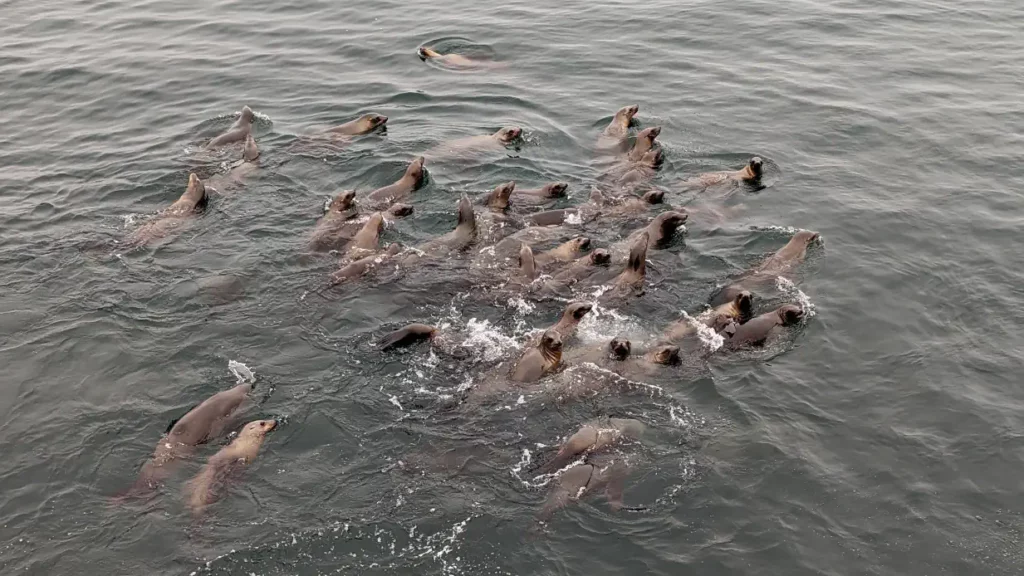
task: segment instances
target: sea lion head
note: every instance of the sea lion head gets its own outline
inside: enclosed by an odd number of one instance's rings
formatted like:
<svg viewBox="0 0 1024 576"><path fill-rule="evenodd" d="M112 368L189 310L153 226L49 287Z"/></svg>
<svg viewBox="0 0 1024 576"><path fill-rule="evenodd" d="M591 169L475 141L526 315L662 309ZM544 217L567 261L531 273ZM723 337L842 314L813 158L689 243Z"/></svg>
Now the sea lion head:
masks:
<svg viewBox="0 0 1024 576"><path fill-rule="evenodd" d="M344 212L353 206L356 194L355 190L344 190L335 197L327 207L327 212Z"/></svg>
<svg viewBox="0 0 1024 576"><path fill-rule="evenodd" d="M245 425L239 433L238 438L255 439L260 439L276 427L278 421L271 419L259 420L251 422Z"/></svg>
<svg viewBox="0 0 1024 576"><path fill-rule="evenodd" d="M206 208L208 197L205 185L201 179L194 173L190 173L188 185L186 191L183 196L193 203L193 211L200 212Z"/></svg>
<svg viewBox="0 0 1024 576"><path fill-rule="evenodd" d="M565 243L565 244L572 252L581 253L589 249L591 245L591 241L588 237L580 236L572 239Z"/></svg>
<svg viewBox="0 0 1024 576"><path fill-rule="evenodd" d="M661 344L650 350L647 355L650 361L658 364L669 365L680 363L680 350L678 346L667 344Z"/></svg>
<svg viewBox="0 0 1024 576"><path fill-rule="evenodd" d="M410 164L405 172L404 177L412 179L414 183L414 187L417 188L421 186L425 177L426 172L424 167L425 159L423 156L417 156Z"/></svg>
<svg viewBox="0 0 1024 576"><path fill-rule="evenodd" d="M652 222L652 228L658 231L657 241L662 242L666 241L672 237L675 233L688 219L688 213L680 211L670 211L659 214Z"/></svg>
<svg viewBox="0 0 1024 576"><path fill-rule="evenodd" d="M750 317L752 313L752 295L748 290L743 290L736 295L733 301L736 308L739 312L741 317L746 318Z"/></svg>
<svg viewBox="0 0 1024 576"><path fill-rule="evenodd" d="M562 182L546 184L541 190L544 191L546 197L551 198L556 198L565 197L568 187L568 183Z"/></svg>
<svg viewBox="0 0 1024 576"><path fill-rule="evenodd" d="M615 117L616 123L624 128L628 128L639 110L639 105L630 105L621 108L616 112Z"/></svg>
<svg viewBox="0 0 1024 576"><path fill-rule="evenodd" d="M585 302L573 302L568 305L563 313L563 318L573 324L577 323L592 310L593 306L591 303Z"/></svg>
<svg viewBox="0 0 1024 576"><path fill-rule="evenodd" d="M549 329L543 333L539 345L542 352L546 357L552 357L550 356L560 357L562 351L563 345L562 339L557 331Z"/></svg>
<svg viewBox="0 0 1024 576"><path fill-rule="evenodd" d="M655 169L661 166L664 162L664 154L662 149L659 147L647 151L641 158L639 163L644 166Z"/></svg>
<svg viewBox="0 0 1024 576"><path fill-rule="evenodd" d="M652 190L644 194L643 200L649 204L659 204L663 203L665 192L664 190Z"/></svg>
<svg viewBox="0 0 1024 576"><path fill-rule="evenodd" d="M609 356L613 359L619 361L625 360L630 356L631 350L631 341L622 337L616 337L610 341L608 346Z"/></svg>
<svg viewBox="0 0 1024 576"><path fill-rule="evenodd" d="M248 124L252 124L255 118L254 113L250 107L246 105L241 111L239 119L240 123Z"/></svg>
<svg viewBox="0 0 1024 576"><path fill-rule="evenodd" d="M609 264L611 259L611 254L607 249L599 248L591 252L589 256L589 261L592 266L604 266Z"/></svg>
<svg viewBox="0 0 1024 576"><path fill-rule="evenodd" d="M406 326L387 335L379 341L379 346L381 350L389 350L401 347L405 347L429 339L435 338L440 332L438 328L429 325L418 323L414 323Z"/></svg>
<svg viewBox="0 0 1024 576"><path fill-rule="evenodd" d="M808 246L820 239L820 235L818 232L807 230L799 230L793 237L791 241L796 241L801 243L805 246Z"/></svg>
<svg viewBox="0 0 1024 576"><path fill-rule="evenodd" d="M246 136L245 143L243 149L243 160L247 162L254 162L260 157L260 151L251 133Z"/></svg>
<svg viewBox="0 0 1024 576"><path fill-rule="evenodd" d="M509 181L498 186L486 197L486 204L489 208L505 211L510 205L510 198L515 188L515 181Z"/></svg>
<svg viewBox="0 0 1024 576"><path fill-rule="evenodd" d="M796 324L804 317L804 310L799 306L791 304L788 304L781 307L776 311L783 326L788 326Z"/></svg>
<svg viewBox="0 0 1024 576"><path fill-rule="evenodd" d="M763 161L761 157L755 156L749 160L747 167L755 179L761 177L763 170Z"/></svg>
<svg viewBox="0 0 1024 576"><path fill-rule="evenodd" d="M381 212L374 212L369 218L367 222L366 226L376 230L378 235L379 235L382 230L383 232L385 219Z"/></svg>
<svg viewBox="0 0 1024 576"><path fill-rule="evenodd" d="M653 126L645 129L638 133L637 138L638 142L642 141L647 143L647 148L652 148L656 139L661 134L661 126Z"/></svg>
<svg viewBox="0 0 1024 576"><path fill-rule="evenodd" d="M504 144L509 144L516 140L522 136L522 129L518 127L504 127L496 132L494 135L498 140L500 142Z"/></svg>
<svg viewBox="0 0 1024 576"><path fill-rule="evenodd" d="M392 217L399 218L406 217L414 213L414 207L411 205L403 203L395 203L387 211Z"/></svg>
<svg viewBox="0 0 1024 576"><path fill-rule="evenodd" d="M374 113L368 113L359 118L359 122L364 128L365 132L369 132L385 126L388 120L387 116Z"/></svg>
<svg viewBox="0 0 1024 576"><path fill-rule="evenodd" d="M535 279L537 276L536 264L535 257L532 250L528 244L522 242L519 254L519 268L522 275L531 280Z"/></svg>

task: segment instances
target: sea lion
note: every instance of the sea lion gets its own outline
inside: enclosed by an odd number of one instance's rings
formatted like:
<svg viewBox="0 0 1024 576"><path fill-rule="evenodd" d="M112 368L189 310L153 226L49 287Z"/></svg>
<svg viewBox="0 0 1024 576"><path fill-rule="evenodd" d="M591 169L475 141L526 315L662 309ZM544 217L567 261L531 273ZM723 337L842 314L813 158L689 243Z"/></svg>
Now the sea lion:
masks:
<svg viewBox="0 0 1024 576"><path fill-rule="evenodd" d="M225 483L239 473L255 459L267 433L274 429L278 423L274 420L258 420L246 424L234 440L211 457L196 476L187 482L185 486L186 502L194 517L200 516L208 506L219 499Z"/></svg>
<svg viewBox="0 0 1024 576"><path fill-rule="evenodd" d="M552 282L562 285L570 286L584 280L601 268L606 266L610 263L611 257L611 253L605 249L599 248L576 260L566 268L552 275Z"/></svg>
<svg viewBox="0 0 1024 576"><path fill-rule="evenodd" d="M621 299L632 295L641 296L644 291L643 286L646 275L646 257L649 245L650 236L647 230L643 230L640 234L635 237L631 245L628 260L624 269L611 283L611 288L602 294L601 298L605 300Z"/></svg>
<svg viewBox="0 0 1024 576"><path fill-rule="evenodd" d="M623 492L630 468L624 456L604 450L592 452L588 455L586 462L573 466L561 474L553 484L549 497L536 519L540 522L547 523L557 510L586 496L603 490L610 508L614 511L624 509Z"/></svg>
<svg viewBox="0 0 1024 576"><path fill-rule="evenodd" d="M237 121L224 133L214 138L207 144L206 148L211 148L228 144L244 141L251 132L253 122L255 117L253 112L248 106L244 106Z"/></svg>
<svg viewBox="0 0 1024 576"><path fill-rule="evenodd" d="M372 113L368 113L356 119L326 130L325 132L332 135L344 136L363 135L384 127L388 120L387 116Z"/></svg>
<svg viewBox="0 0 1024 576"><path fill-rule="evenodd" d="M602 132L598 139L597 146L600 151L622 152L626 144L629 130L635 116L639 109L639 105L630 105L619 109L615 114L609 124Z"/></svg>
<svg viewBox="0 0 1024 576"><path fill-rule="evenodd" d="M356 194L354 190L346 190L339 193L329 204L326 211L315 227L308 243L309 248L314 251L326 251L340 249L351 237L357 229L358 223L350 222L359 214L354 202Z"/></svg>
<svg viewBox="0 0 1024 576"><path fill-rule="evenodd" d="M534 253L528 244L522 243L518 259L519 275L520 280L527 282L531 282L537 278L540 274Z"/></svg>
<svg viewBox="0 0 1024 576"><path fill-rule="evenodd" d="M733 282L722 289L712 297L711 303L715 306L732 300L741 292L745 290L757 290L762 289L774 282L777 277L786 275L805 259L807 248L813 243L820 240L820 234L816 232L807 230L801 230L794 235L787 244L766 259L757 266L738 275Z"/></svg>
<svg viewBox="0 0 1024 576"><path fill-rule="evenodd" d="M655 148L656 144L656 138L661 134L661 127L656 126L647 128L638 133L635 143L627 154L627 159L631 162L640 162L648 152Z"/></svg>
<svg viewBox="0 0 1024 576"><path fill-rule="evenodd" d="M516 189L513 194L513 199L516 204L541 204L548 203L558 198L562 198L566 196L568 188L568 184L564 182L554 182L535 189Z"/></svg>
<svg viewBox="0 0 1024 576"><path fill-rule="evenodd" d="M441 54L432 48L424 46L417 49L417 53L422 61L433 60L454 68L467 69L495 68L504 66L500 62L477 60L458 54Z"/></svg>
<svg viewBox="0 0 1024 576"><path fill-rule="evenodd" d="M427 242L405 256L401 264L408 266L416 263L426 256L436 256L454 252L460 252L466 250L477 241L477 223L472 204L467 195L463 194L458 205L458 221L454 230L439 237Z"/></svg>
<svg viewBox="0 0 1024 576"><path fill-rule="evenodd" d="M232 189L241 185L245 178L258 170L260 165L260 151L254 138L251 133L246 135L243 147L241 161L235 163L227 173L215 176L209 179L205 184L208 190L221 194L225 194Z"/></svg>
<svg viewBox="0 0 1024 576"><path fill-rule="evenodd" d="M439 329L433 326L419 323L413 323L390 333L384 337L379 341L379 348L384 351L410 346L425 340L432 340L440 333Z"/></svg>
<svg viewBox="0 0 1024 576"><path fill-rule="evenodd" d="M420 156L414 159L406 169L402 177L394 183L377 189L369 193L367 197L373 203L389 205L404 199L420 188L425 180L424 157Z"/></svg>
<svg viewBox="0 0 1024 576"><path fill-rule="evenodd" d="M688 214L681 210L669 210L659 214L652 219L647 226L630 234L626 241L631 242L644 233L649 236L651 249L665 248L680 229L685 232L684 224L688 218ZM613 248L613 255L620 257L624 243L619 241Z"/></svg>
<svg viewBox="0 0 1024 576"><path fill-rule="evenodd" d="M596 187L592 189L589 202L595 206L594 210L600 213L601 218L612 217L618 218L646 213L653 206L662 204L664 200L665 190L651 190L638 197L633 195L615 196L607 196Z"/></svg>
<svg viewBox="0 0 1024 576"><path fill-rule="evenodd" d="M384 230L384 218L382 212L374 212L360 229L348 243L345 248L344 259L351 260L358 259L376 251L379 246L380 233Z"/></svg>
<svg viewBox="0 0 1024 576"><path fill-rule="evenodd" d="M625 189L634 189L648 182L654 178L658 170L664 162L664 154L662 148L657 148L648 151L642 156L640 160L629 166L622 174L617 177L616 184Z"/></svg>
<svg viewBox="0 0 1024 576"><path fill-rule="evenodd" d="M755 269L755 273L777 275L788 272L795 266L804 261L807 249L812 243L818 241L820 237L819 233L807 230L800 230L784 246L763 262Z"/></svg>
<svg viewBox="0 0 1024 576"><path fill-rule="evenodd" d="M483 244L493 244L514 230L511 222L509 222L505 214L511 205L510 199L515 188L515 181L510 181L499 185L482 199L481 203L489 209L477 215L478 241Z"/></svg>
<svg viewBox="0 0 1024 576"><path fill-rule="evenodd" d="M523 133L522 129L518 127L504 127L491 134L466 137L454 140L436 147L427 154L436 158L443 158L492 150L499 150L513 144L520 139Z"/></svg>
<svg viewBox="0 0 1024 576"><path fill-rule="evenodd" d="M555 330L549 330L544 332L536 345L527 349L514 366L509 376L512 381L523 383L535 382L554 371L560 366L563 343L559 332Z"/></svg>
<svg viewBox="0 0 1024 576"><path fill-rule="evenodd" d="M773 311L758 316L742 324L734 322L723 329L721 333L725 339L725 346L731 349L747 346L762 346L777 326L789 326L797 324L804 316L804 311L800 306L793 304L787 304Z"/></svg>
<svg viewBox="0 0 1024 576"><path fill-rule="evenodd" d="M605 448L621 441L632 440L638 440L647 427L641 422L635 419L613 418L601 418L588 422L582 426L561 445L556 455L536 470L540 474L547 474L561 469L574 460L589 453Z"/></svg>
<svg viewBox="0 0 1024 576"><path fill-rule="evenodd" d="M591 245L591 241L588 237L582 236L577 236L549 250L540 253L536 255L536 261L539 266L543 267L556 262L569 262L578 258L589 249Z"/></svg>
<svg viewBox="0 0 1024 576"><path fill-rule="evenodd" d="M207 204L208 198L205 185L195 173L191 173L186 191L170 206L157 214L130 234L127 240L128 247L137 247L147 244L151 241L160 239L174 232L185 224L190 216L203 211Z"/></svg>
<svg viewBox="0 0 1024 576"><path fill-rule="evenodd" d="M751 184L755 184L759 182L763 173L763 160L759 157L755 156L749 160L747 164L740 170L734 171L703 173L692 179L685 181L684 184L691 187L701 187L705 188L728 182L738 182Z"/></svg>
<svg viewBox="0 0 1024 576"><path fill-rule="evenodd" d="M558 321L545 332L556 332L564 343L574 334L581 320L593 309L593 305L588 302L576 301L578 302L571 302L567 305Z"/></svg>
<svg viewBox="0 0 1024 576"><path fill-rule="evenodd" d="M218 393L208 398L181 417L171 422L165 434L158 443L151 459L144 464L134 485L128 492L128 496L142 496L154 490L171 474L173 462L191 455L194 447L222 435L231 422L232 416L237 412L254 387L254 382L248 382Z"/></svg>
<svg viewBox="0 0 1024 576"><path fill-rule="evenodd" d="M738 290L734 295L731 300L697 316L696 321L701 323L717 333L734 322L741 324L745 323L752 317L753 303L753 296L748 290ZM673 322L667 326L663 333L662 339L667 342L679 342L685 338L697 332L697 328L689 319L682 319Z"/></svg>
<svg viewBox="0 0 1024 576"><path fill-rule="evenodd" d="M510 199L515 189L515 181L510 181L499 185L483 199L483 204L493 210L499 211L503 212L509 208L510 204Z"/></svg>
<svg viewBox="0 0 1024 576"><path fill-rule="evenodd" d="M327 288L329 288L362 277L381 265L392 260L397 255L403 251L404 247L400 244L396 242L389 245L387 249L382 253L369 255L350 262L346 264L332 274L328 281Z"/></svg>

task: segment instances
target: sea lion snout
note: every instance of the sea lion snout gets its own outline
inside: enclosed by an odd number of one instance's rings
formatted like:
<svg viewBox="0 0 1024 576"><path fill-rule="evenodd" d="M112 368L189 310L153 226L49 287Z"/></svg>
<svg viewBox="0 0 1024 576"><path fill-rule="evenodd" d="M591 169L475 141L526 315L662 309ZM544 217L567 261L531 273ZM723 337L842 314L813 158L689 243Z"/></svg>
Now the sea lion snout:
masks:
<svg viewBox="0 0 1024 576"><path fill-rule="evenodd" d="M593 304L585 302L572 303L568 308L569 312L575 320L580 320L593 309Z"/></svg>
<svg viewBox="0 0 1024 576"><path fill-rule="evenodd" d="M664 151L660 148L656 148L645 153L641 160L641 164L642 164L651 168L659 168L664 162Z"/></svg>
<svg viewBox="0 0 1024 576"><path fill-rule="evenodd" d="M355 199L356 193L354 190L344 190L335 197L328 206L327 211L332 212L341 212L350 208L353 204Z"/></svg>
<svg viewBox="0 0 1024 576"><path fill-rule="evenodd" d="M240 120L246 123L250 123L251 124L254 120L254 113L250 107L246 105L241 111L240 116Z"/></svg>
<svg viewBox="0 0 1024 576"><path fill-rule="evenodd" d="M548 190L548 197L565 197L568 187L568 183L563 182L560 182L549 185Z"/></svg>
<svg viewBox="0 0 1024 576"><path fill-rule="evenodd" d="M591 240L587 237L580 237L576 239L576 247L578 251L584 251L589 249L591 245Z"/></svg>
<svg viewBox="0 0 1024 576"><path fill-rule="evenodd" d="M640 136L652 142L658 137L659 137L662 129L660 126L657 126L648 128L641 132Z"/></svg>
<svg viewBox="0 0 1024 576"><path fill-rule="evenodd" d="M383 126L387 123L389 118L383 115L376 115L373 120L374 124L377 126Z"/></svg>
<svg viewBox="0 0 1024 576"><path fill-rule="evenodd" d="M783 305L779 310L779 315L783 325L786 326L792 325L798 323L803 317L805 313L801 307L791 304Z"/></svg>
<svg viewBox="0 0 1024 576"><path fill-rule="evenodd" d="M555 330L548 330L544 332L541 341L541 347L554 352L559 352L562 350L563 344L561 337Z"/></svg>
<svg viewBox="0 0 1024 576"><path fill-rule="evenodd" d="M652 190L643 195L643 199L649 204L663 204L665 192L662 190Z"/></svg>
<svg viewBox="0 0 1024 576"><path fill-rule="evenodd" d="M590 254L591 262L594 266L606 265L610 263L611 258L611 254L608 250L604 249L596 249Z"/></svg>
<svg viewBox="0 0 1024 576"><path fill-rule="evenodd" d="M631 350L631 343L628 339L617 337L609 342L609 354L613 359L621 361L629 357Z"/></svg>
<svg viewBox="0 0 1024 576"><path fill-rule="evenodd" d="M651 352L654 361L659 364L668 365L678 364L680 361L680 350L678 346L672 345L661 345Z"/></svg>
<svg viewBox="0 0 1024 576"><path fill-rule="evenodd" d="M742 315L750 315L752 311L752 294L748 291L743 290L736 297L736 305Z"/></svg>
<svg viewBox="0 0 1024 576"><path fill-rule="evenodd" d="M388 210L389 214L395 217L403 217L411 215L414 211L414 207L411 205L403 203L396 203Z"/></svg>
<svg viewBox="0 0 1024 576"><path fill-rule="evenodd" d="M749 166L751 170L754 174L759 176L762 174L763 166L763 162L762 158L755 156L749 162Z"/></svg>
<svg viewBox="0 0 1024 576"><path fill-rule="evenodd" d="M505 143L509 143L519 138L522 134L522 129L518 127L507 127L499 130L499 139Z"/></svg>
<svg viewBox="0 0 1024 576"><path fill-rule="evenodd" d="M637 114L639 110L639 106L634 104L629 106L625 108L626 114L629 119L631 119Z"/></svg>

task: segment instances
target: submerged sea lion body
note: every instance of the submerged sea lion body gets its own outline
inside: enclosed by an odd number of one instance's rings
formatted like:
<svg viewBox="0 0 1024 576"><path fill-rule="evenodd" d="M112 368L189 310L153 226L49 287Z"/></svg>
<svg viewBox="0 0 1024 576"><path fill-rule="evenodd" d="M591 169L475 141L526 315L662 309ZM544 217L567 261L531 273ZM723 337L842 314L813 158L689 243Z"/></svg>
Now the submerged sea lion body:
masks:
<svg viewBox="0 0 1024 576"><path fill-rule="evenodd" d="M684 186L695 187L706 188L729 182L738 182L742 183L755 184L759 182L763 173L763 160L759 157L752 157L743 168L737 171L732 171L705 173L699 175L695 178L684 182Z"/></svg>
<svg viewBox="0 0 1024 576"><path fill-rule="evenodd" d="M536 262L538 266L543 267L555 263L559 263L570 262L578 258L590 248L591 240L584 236L578 236L551 249L540 253L536 255Z"/></svg>
<svg viewBox="0 0 1024 576"><path fill-rule="evenodd" d="M231 443L212 456L196 476L185 484L186 503L194 517L200 516L208 506L218 500L226 482L254 461L265 438L266 434L275 428L276 420L261 420L248 423Z"/></svg>
<svg viewBox="0 0 1024 576"><path fill-rule="evenodd" d="M535 189L516 189L513 194L513 199L516 204L543 204L548 203L556 199L565 197L568 189L568 184L564 182L554 182Z"/></svg>
<svg viewBox="0 0 1024 576"><path fill-rule="evenodd" d="M557 471L578 458L625 440L638 440L647 427L640 421L633 419L607 418L600 418L583 425L561 445L556 455L549 461L538 468L537 472L543 474Z"/></svg>
<svg viewBox="0 0 1024 576"><path fill-rule="evenodd" d="M505 127L492 134L467 137L451 141L434 148L428 155L437 158L443 158L494 150L500 150L514 143L522 137L522 129L518 127Z"/></svg>
<svg viewBox="0 0 1024 576"><path fill-rule="evenodd" d="M741 324L745 323L752 317L753 303L753 296L748 290L738 290L731 300L716 307L698 316L696 320L714 331L719 332L727 326L735 322ZM697 328L687 318L670 323L663 333L663 339L668 342L679 342L685 338L697 332Z"/></svg>
<svg viewBox="0 0 1024 576"><path fill-rule="evenodd" d="M580 321L594 308L591 303L578 301L569 303L564 310L558 321L544 332L541 336L530 337L527 341L527 346L537 346L540 342L541 338L549 333L554 333L558 335L562 344L566 343L575 333Z"/></svg>
<svg viewBox="0 0 1024 576"><path fill-rule="evenodd" d="M389 206L397 201L404 200L421 187L425 179L424 158L421 156L414 159L408 166L400 179L394 183L377 189L369 193L367 197L370 202L382 206Z"/></svg>
<svg viewBox="0 0 1024 576"><path fill-rule="evenodd" d="M808 247L813 243L820 240L820 234L814 231L802 230L794 235L787 244L757 266L741 274L712 297L711 304L715 306L731 301L737 295L745 290L755 291L767 288L776 281L776 277L788 275L798 265L804 261Z"/></svg>
<svg viewBox="0 0 1024 576"><path fill-rule="evenodd" d="M242 154L242 160L234 165L227 174L216 176L208 180L206 184L207 188L221 194L225 194L242 184L246 178L260 169L260 151L251 133L246 136Z"/></svg>
<svg viewBox="0 0 1024 576"><path fill-rule="evenodd" d="M628 260L624 269L613 281L610 289L601 295L602 300L608 301L627 298L631 296L638 296L643 294L643 286L646 275L646 257L649 245L649 234L645 229L634 239L630 249Z"/></svg>
<svg viewBox="0 0 1024 576"><path fill-rule="evenodd" d="M510 200L515 189L515 181L510 181L498 186L484 198L482 203L487 208L476 217L478 233L478 242L482 244L493 244L513 231L512 224L505 215L511 205Z"/></svg>
<svg viewBox="0 0 1024 576"><path fill-rule="evenodd" d="M374 212L360 229L347 244L344 251L344 259L352 260L367 256L377 251L380 239L380 235L384 227L384 218L382 212Z"/></svg>
<svg viewBox="0 0 1024 576"><path fill-rule="evenodd" d="M614 512L623 508L623 494L626 480L629 474L630 468L624 456L606 449L592 452L588 456L586 462L573 466L561 474L554 483L547 501L537 517L538 522L548 522L559 509L588 495L604 491L609 506Z"/></svg>
<svg viewBox="0 0 1024 576"><path fill-rule="evenodd" d="M792 304L787 304L773 311L758 316L742 324L733 323L726 327L721 333L726 339L724 344L728 348L733 349L745 346L756 346L763 345L768 338L774 332L777 327L795 325L803 318L804 312L800 306Z"/></svg>
<svg viewBox="0 0 1024 576"><path fill-rule="evenodd" d="M155 490L171 473L174 462L191 454L195 446L221 436L231 423L231 418L239 409L253 388L253 383L246 383L218 393L205 400L178 419L172 422L166 433L159 441L151 459L144 464L133 487L129 492L128 496L140 496Z"/></svg>
<svg viewBox="0 0 1024 576"><path fill-rule="evenodd" d="M597 143L597 150L604 152L609 152L620 153L625 151L629 130L635 116L640 108L636 105L631 105L619 109L615 114L612 120L599 137Z"/></svg>
<svg viewBox="0 0 1024 576"><path fill-rule="evenodd" d="M419 323L413 323L390 333L380 340L379 346L382 351L390 350L403 347L407 347L426 340L431 340L440 333L439 329L433 326Z"/></svg>
<svg viewBox="0 0 1024 576"><path fill-rule="evenodd" d="M331 287L360 278L364 276L382 265L392 261L396 255L402 252L403 246L398 243L391 243L383 253L375 254L371 254L345 264L339 269L333 273L329 279L327 287Z"/></svg>
<svg viewBox="0 0 1024 576"><path fill-rule="evenodd" d="M190 173L187 190L170 206L157 214L130 234L126 243L131 247L141 246L170 235L185 225L192 215L205 209L208 199L205 185L195 173Z"/></svg>
<svg viewBox="0 0 1024 576"><path fill-rule="evenodd" d="M343 136L364 135L385 126L389 117L373 113L368 113L358 118L343 124L330 128L325 131L328 135Z"/></svg>
<svg viewBox="0 0 1024 576"><path fill-rule="evenodd" d="M629 166L616 175L615 183L623 189L634 189L647 183L654 178L664 161L664 154L661 148L657 148L648 151L642 156L640 160Z"/></svg>
<svg viewBox="0 0 1024 576"><path fill-rule="evenodd" d="M607 267L611 259L611 255L609 251L605 249L596 249L590 253L577 259L568 266L552 275L552 282L562 286L571 286L588 278L603 267Z"/></svg>
<svg viewBox="0 0 1024 576"><path fill-rule="evenodd" d="M255 117L253 112L248 106L244 106L237 121L224 133L214 138L207 144L207 148L211 148L237 142L241 142L245 140L247 136L251 134L252 124Z"/></svg>
<svg viewBox="0 0 1024 576"><path fill-rule="evenodd" d="M423 46L419 48L417 53L421 60L433 60L454 68L463 69L483 69L504 67L503 63L491 61L477 60L458 54L441 54L432 48Z"/></svg>
<svg viewBox="0 0 1024 576"><path fill-rule="evenodd" d="M422 245L416 250L404 257L402 264L407 266L415 264L425 257L445 255L454 252L460 252L466 250L476 242L477 236L477 227L476 218L472 204L467 196L463 193L458 206L458 222L454 230Z"/></svg>

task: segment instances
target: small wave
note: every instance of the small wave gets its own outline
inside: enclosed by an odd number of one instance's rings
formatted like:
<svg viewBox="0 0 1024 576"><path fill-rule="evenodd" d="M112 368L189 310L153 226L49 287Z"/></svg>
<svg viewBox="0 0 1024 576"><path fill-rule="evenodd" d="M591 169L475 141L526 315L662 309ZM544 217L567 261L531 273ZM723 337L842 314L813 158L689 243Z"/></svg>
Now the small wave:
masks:
<svg viewBox="0 0 1024 576"><path fill-rule="evenodd" d="M254 383L256 378L255 374L243 363L233 360L229 360L228 365L229 370L236 378L237 384Z"/></svg>
<svg viewBox="0 0 1024 576"><path fill-rule="evenodd" d="M724 343L724 337L717 333L710 327L703 322L711 313L710 309L693 318L683 310L681 313L684 319L694 328L701 343L708 351L713 353L721 348Z"/></svg>

